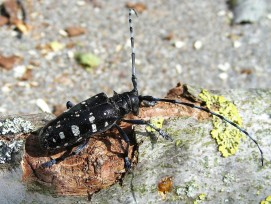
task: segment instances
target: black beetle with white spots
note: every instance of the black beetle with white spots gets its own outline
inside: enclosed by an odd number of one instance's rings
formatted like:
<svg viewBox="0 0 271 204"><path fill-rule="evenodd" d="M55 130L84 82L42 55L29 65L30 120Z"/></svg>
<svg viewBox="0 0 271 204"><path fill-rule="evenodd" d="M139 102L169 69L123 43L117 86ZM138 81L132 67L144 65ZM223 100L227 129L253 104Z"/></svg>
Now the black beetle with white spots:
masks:
<svg viewBox="0 0 271 204"><path fill-rule="evenodd" d="M164 139L171 140L173 139L166 133L149 122L142 120L128 120L124 119L126 114L131 113L134 115L138 115L141 102L145 101L153 105L157 102L164 102L182 105L202 110L218 117L222 120L232 125L238 129L251 139L257 146L261 155L261 162L263 166L263 153L257 141L250 136L247 131L246 131L233 122L221 115L200 106L197 106L191 103L181 102L176 100L168 99L156 98L152 96L143 96L138 94L136 73L135 72L135 60L134 41L132 21L131 16L133 14L137 15L133 9L129 9L129 23L130 31L132 67L132 80L133 88L131 91L120 94L114 93L113 97L109 97L104 93L100 93L74 106L69 100L66 105L68 110L53 120L49 122L46 126L42 128L39 134L39 140L42 147L47 150L52 151L65 148L79 144L75 151L69 155L76 155L85 147L88 142L90 137L95 134L104 132L112 128L116 128L127 144L124 157L125 167L128 171L131 167L131 164L128 158L128 150L130 142L128 137L124 131L120 127L118 123L122 121L127 123L139 125L146 125L151 127L159 133ZM43 167L49 167L65 159L61 157L60 158L54 159L42 164Z"/></svg>

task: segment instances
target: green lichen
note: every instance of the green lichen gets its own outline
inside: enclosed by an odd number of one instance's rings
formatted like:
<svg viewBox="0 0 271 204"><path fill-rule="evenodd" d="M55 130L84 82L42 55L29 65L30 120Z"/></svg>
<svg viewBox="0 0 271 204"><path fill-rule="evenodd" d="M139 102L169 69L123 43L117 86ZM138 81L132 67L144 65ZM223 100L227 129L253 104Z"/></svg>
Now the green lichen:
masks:
<svg viewBox="0 0 271 204"><path fill-rule="evenodd" d="M229 124L224 122L220 118L213 116L212 122L214 127L211 132L212 137L215 139L218 145L218 149L222 155L222 156L227 157L235 154L238 149L241 139L245 139L244 135L236 128ZM202 90L200 94L199 93L199 98L205 102L208 109L213 111L223 116L229 120L240 126L242 125L242 119L239 114L236 106L231 102L224 98L224 96L214 95L210 93L206 90Z"/></svg>
<svg viewBox="0 0 271 204"><path fill-rule="evenodd" d="M186 182L185 191L186 196L190 197L194 197L196 192L199 188L199 186L193 179L192 181Z"/></svg>

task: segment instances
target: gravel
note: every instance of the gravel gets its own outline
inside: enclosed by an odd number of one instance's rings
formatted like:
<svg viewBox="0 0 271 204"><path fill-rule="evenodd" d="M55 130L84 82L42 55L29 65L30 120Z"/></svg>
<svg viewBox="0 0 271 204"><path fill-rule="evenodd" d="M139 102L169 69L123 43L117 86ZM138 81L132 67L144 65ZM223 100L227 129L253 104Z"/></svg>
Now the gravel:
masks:
<svg viewBox="0 0 271 204"><path fill-rule="evenodd" d="M67 0L57 1L41 1L23 0L28 14L28 22L31 27L31 31L20 39L16 38L15 33L12 26L0 26L0 54L7 56L12 55L17 55L23 58L22 62L14 66L31 66L33 77L26 81L22 81L17 78L20 67L8 71L0 69L0 115L36 113L42 111L36 102L42 100L51 108L57 104L65 104L68 99L76 103L101 92L112 95L113 91L122 92L131 90L131 70L128 19L127 1L91 1L83 0L71 1ZM271 46L270 42L271 34L271 0L267 0L267 13L257 22L253 24L231 25L230 18L232 14L225 1L179 1L175 0L159 1L143 1L147 9L133 18L134 22L136 55L136 63L140 93L153 95L159 97L165 96L168 90L176 85L179 81L209 89L262 88L269 88L271 83L270 79L271 65ZM99 66L88 72L77 64L73 57L76 52L91 52L100 58L101 62ZM65 28L70 26L80 26L86 28L86 34L70 38L63 35ZM52 52L36 48L54 41L67 46L73 44L76 46ZM173 35L173 39L167 40L163 39L169 35Z"/></svg>

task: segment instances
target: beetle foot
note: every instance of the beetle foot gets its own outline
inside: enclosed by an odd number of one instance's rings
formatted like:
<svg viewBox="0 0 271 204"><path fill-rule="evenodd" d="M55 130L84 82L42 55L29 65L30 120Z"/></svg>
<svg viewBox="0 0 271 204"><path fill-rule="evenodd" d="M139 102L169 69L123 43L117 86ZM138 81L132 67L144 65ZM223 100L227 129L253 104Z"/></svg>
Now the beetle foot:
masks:
<svg viewBox="0 0 271 204"><path fill-rule="evenodd" d="M124 165L126 170L130 170L131 168L131 162L130 162L128 157L125 157L124 160L125 165Z"/></svg>
<svg viewBox="0 0 271 204"><path fill-rule="evenodd" d="M41 165L42 168L48 168L54 165L55 163L56 165L56 159L53 159L49 161L42 164Z"/></svg>
<svg viewBox="0 0 271 204"><path fill-rule="evenodd" d="M165 132L160 129L159 132L160 135L167 140L169 140L173 141L173 139Z"/></svg>

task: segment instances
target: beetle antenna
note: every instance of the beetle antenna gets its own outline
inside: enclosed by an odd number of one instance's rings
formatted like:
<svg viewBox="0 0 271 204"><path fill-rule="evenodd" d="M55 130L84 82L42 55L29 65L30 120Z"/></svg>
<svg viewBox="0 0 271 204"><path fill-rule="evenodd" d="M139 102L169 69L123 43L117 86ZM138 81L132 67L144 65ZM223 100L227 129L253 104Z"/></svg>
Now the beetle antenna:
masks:
<svg viewBox="0 0 271 204"><path fill-rule="evenodd" d="M223 116L212 111L206 108L200 107L202 106L197 106L191 103L188 103L179 101L172 99L167 99L155 98L151 96L139 96L139 97L141 101L144 100L152 102L158 102L158 101L162 102L166 102L176 104L178 104L201 110L210 114L216 116L222 120L230 124L236 128L243 133L255 143L260 153L261 157L261 163L263 167L264 158L263 157L263 152L258 143L247 131L243 129L235 123L231 121Z"/></svg>
<svg viewBox="0 0 271 204"><path fill-rule="evenodd" d="M137 80L135 70L135 57L134 40L134 34L132 22L132 18L131 17L133 13L137 16L137 14L135 10L133 9L129 9L129 27L130 33L131 47L131 51L132 67L132 79L133 87L133 91L136 91L137 93Z"/></svg>

